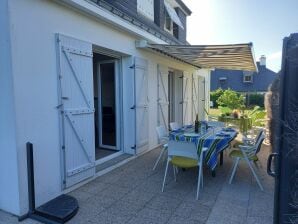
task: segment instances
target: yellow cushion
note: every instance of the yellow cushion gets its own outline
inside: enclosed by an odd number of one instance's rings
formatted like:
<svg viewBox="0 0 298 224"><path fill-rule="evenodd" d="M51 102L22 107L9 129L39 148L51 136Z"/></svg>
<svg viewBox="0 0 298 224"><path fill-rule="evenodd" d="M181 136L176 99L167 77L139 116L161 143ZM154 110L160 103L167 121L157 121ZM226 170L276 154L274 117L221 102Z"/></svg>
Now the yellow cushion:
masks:
<svg viewBox="0 0 298 224"><path fill-rule="evenodd" d="M244 157L241 151L239 150L234 150L229 154L231 158L232 157L237 158L241 158L243 159ZM258 157L255 155L254 155L250 158L249 159L254 161L258 161Z"/></svg>
<svg viewBox="0 0 298 224"><path fill-rule="evenodd" d="M198 166L198 162L197 160L184 157L178 156L174 156L171 161L172 164L178 167L183 168L189 168L196 167Z"/></svg>

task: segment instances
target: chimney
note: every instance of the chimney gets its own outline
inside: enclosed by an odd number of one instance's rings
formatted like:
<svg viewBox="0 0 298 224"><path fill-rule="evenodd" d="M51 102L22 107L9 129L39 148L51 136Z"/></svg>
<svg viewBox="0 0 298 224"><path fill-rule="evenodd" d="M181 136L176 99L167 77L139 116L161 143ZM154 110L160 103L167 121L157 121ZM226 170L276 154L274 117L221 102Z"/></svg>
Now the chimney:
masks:
<svg viewBox="0 0 298 224"><path fill-rule="evenodd" d="M263 54L260 58L260 65L266 67L266 56L264 55Z"/></svg>

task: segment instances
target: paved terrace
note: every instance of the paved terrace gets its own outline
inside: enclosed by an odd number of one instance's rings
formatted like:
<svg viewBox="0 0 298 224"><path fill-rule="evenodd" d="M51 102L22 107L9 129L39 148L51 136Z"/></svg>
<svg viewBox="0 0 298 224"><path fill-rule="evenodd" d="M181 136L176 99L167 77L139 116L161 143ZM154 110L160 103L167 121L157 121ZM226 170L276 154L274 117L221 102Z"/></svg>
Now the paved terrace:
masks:
<svg viewBox="0 0 298 224"><path fill-rule="evenodd" d="M228 178L231 170L232 162L227 153L225 153L223 166L217 168L217 174L215 178L211 178L211 172L207 169L204 170L204 188L201 192L200 198L197 202L195 199L196 179L197 174L196 170L179 171L178 175L177 182L173 182L173 176L172 167L169 171L168 181L164 193L161 192L162 181L165 167L165 163L157 167L156 171L152 171L152 167L161 149L154 150L118 168L107 174L97 178L86 185L70 193L79 200L80 208L79 212L69 223L77 224L112 223L126 223L133 224L162 223L177 224L186 223L190 224L194 223L199 224L205 223L210 224L225 224L240 223L255 224L259 223L266 224L272 223L273 209L273 199L274 183L273 179L265 173L266 163L266 159L269 152L269 147L264 145L259 155L261 159L259 171L265 190L263 193L257 185L245 163L241 163L232 185L228 185ZM6 213L0 211L0 224L18 223L16 218ZM37 224L38 222L27 220L23 224Z"/></svg>

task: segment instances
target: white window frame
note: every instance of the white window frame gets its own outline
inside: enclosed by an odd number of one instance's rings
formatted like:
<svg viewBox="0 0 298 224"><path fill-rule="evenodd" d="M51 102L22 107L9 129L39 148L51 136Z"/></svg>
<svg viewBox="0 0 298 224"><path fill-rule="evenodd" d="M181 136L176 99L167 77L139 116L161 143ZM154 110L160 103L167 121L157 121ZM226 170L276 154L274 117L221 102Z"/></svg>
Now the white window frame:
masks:
<svg viewBox="0 0 298 224"><path fill-rule="evenodd" d="M244 74L243 77L243 82L246 83L253 83L253 75L251 74ZM250 80L246 80L247 77L250 77Z"/></svg>
<svg viewBox="0 0 298 224"><path fill-rule="evenodd" d="M173 35L173 21L167 11L166 9L165 11L165 15L164 30L165 30L171 34ZM170 22L170 29L167 28L167 18Z"/></svg>

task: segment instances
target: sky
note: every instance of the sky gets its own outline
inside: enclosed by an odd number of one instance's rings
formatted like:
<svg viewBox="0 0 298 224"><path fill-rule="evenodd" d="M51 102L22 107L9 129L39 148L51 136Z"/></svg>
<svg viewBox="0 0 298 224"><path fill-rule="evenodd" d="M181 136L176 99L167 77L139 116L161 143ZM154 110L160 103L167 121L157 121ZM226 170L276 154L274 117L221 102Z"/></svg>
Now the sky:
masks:
<svg viewBox="0 0 298 224"><path fill-rule="evenodd" d="M244 43L253 42L255 57L258 62L261 55L265 55L267 59L267 67L276 72L280 71L281 62L283 38L293 33L298 32L298 0L182 0L191 10L192 14L187 21L187 40L192 44L227 44Z"/></svg>

